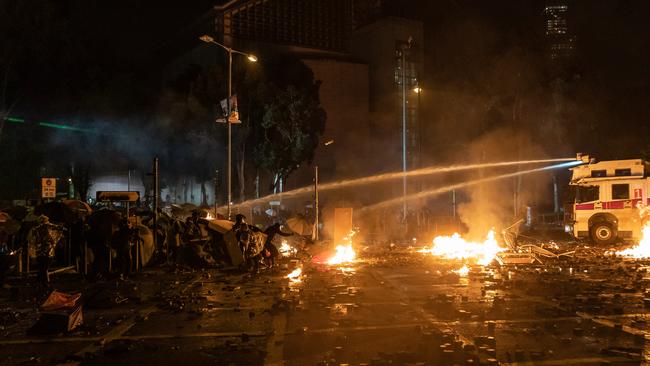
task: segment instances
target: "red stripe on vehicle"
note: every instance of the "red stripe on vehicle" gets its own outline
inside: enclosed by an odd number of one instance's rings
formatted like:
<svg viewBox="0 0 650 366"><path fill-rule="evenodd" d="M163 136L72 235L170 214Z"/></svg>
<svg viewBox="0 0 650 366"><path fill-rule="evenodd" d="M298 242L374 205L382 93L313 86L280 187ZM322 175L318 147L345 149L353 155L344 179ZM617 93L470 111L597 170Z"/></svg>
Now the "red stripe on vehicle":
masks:
<svg viewBox="0 0 650 366"><path fill-rule="evenodd" d="M642 203L644 201L641 199L635 199L631 200L624 200L610 201L602 202L600 207L596 208L594 203L590 203L578 204L575 205L575 210L590 210L599 209L610 210L615 209L636 208L638 204ZM648 201L648 205L650 205L650 198Z"/></svg>
<svg viewBox="0 0 650 366"><path fill-rule="evenodd" d="M575 206L575 210L593 210L594 208L594 204L592 203L587 203L583 204L576 204Z"/></svg>
<svg viewBox="0 0 650 366"><path fill-rule="evenodd" d="M607 202L603 203L603 208L606 209L621 209L625 208L625 201L610 201L612 202Z"/></svg>

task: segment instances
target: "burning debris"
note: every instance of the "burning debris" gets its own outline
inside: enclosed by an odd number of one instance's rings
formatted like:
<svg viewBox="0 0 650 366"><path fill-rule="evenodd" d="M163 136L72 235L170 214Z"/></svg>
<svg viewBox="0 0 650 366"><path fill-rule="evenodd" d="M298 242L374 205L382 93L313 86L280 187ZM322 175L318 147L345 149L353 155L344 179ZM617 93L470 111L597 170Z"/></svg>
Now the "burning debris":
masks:
<svg viewBox="0 0 650 366"><path fill-rule="evenodd" d="M336 265L353 262L356 257L356 253L352 246L352 238L356 233L353 229L347 236L342 239L347 243L341 245L337 245L336 250L336 254L327 261L327 264L332 265Z"/></svg>
<svg viewBox="0 0 650 366"><path fill-rule="evenodd" d="M641 222L644 223L642 229L642 238L637 246L620 251L615 252L617 255L630 257L637 258L650 258L650 206L640 204L637 206Z"/></svg>
<svg viewBox="0 0 650 366"><path fill-rule="evenodd" d="M463 239L457 232L451 236L439 236L433 239L433 247L420 249L420 253L429 253L435 256L441 257L445 259L459 259L473 261L481 265L487 265L492 262L497 254L506 250L506 248L501 247L496 240L494 230L490 230L485 241L481 242L473 242Z"/></svg>
<svg viewBox="0 0 650 366"><path fill-rule="evenodd" d="M464 266L460 268L457 270L452 271L458 274L458 275L462 277L466 277L469 274L470 270L468 266L466 265L462 265Z"/></svg>
<svg viewBox="0 0 650 366"><path fill-rule="evenodd" d="M281 247L280 245L279 251L282 256L285 257L295 256L297 253L297 249L288 244L287 240L282 240Z"/></svg>
<svg viewBox="0 0 650 366"><path fill-rule="evenodd" d="M285 276L293 283L301 282L302 268L299 267L297 268Z"/></svg>

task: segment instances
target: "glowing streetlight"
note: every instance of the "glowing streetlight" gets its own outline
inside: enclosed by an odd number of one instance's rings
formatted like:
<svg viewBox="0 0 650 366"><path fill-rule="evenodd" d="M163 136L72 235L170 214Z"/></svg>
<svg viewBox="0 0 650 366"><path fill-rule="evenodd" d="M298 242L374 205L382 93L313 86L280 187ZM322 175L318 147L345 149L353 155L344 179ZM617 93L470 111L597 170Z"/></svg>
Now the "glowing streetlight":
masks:
<svg viewBox="0 0 650 366"><path fill-rule="evenodd" d="M226 122L228 126L228 164L227 173L228 204L227 213L228 219L231 219L232 201L232 123L230 119L231 112L230 102L232 94L232 57L233 53L244 55L250 62L257 62L258 58L252 54L239 51L220 43L214 40L214 38L208 35L203 35L198 38L203 42L215 44L224 49L228 54L228 82L227 113ZM215 198L215 208L216 206L216 196Z"/></svg>

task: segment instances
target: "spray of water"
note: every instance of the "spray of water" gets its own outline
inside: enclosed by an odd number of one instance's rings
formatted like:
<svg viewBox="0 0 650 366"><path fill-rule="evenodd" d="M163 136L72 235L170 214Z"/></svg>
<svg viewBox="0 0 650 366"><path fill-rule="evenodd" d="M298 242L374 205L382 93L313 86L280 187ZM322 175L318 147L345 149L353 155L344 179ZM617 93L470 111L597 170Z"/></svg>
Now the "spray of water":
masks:
<svg viewBox="0 0 650 366"><path fill-rule="evenodd" d="M582 164L583 162L570 159L574 161L528 170L520 171L494 176L479 179L450 185L431 190L424 191L408 195L404 197L403 196L380 202L376 204L364 207L357 211L360 214L371 210L388 207L394 205L401 204L406 199L407 201L412 200L431 197L454 190L465 188L470 186L528 174L550 170L568 168Z"/></svg>
<svg viewBox="0 0 650 366"><path fill-rule="evenodd" d="M544 159L517 161L493 162L476 164L454 165L439 167L434 166L413 170L406 172L397 172L380 174L371 176L328 183L319 184L319 192L377 183L383 181L401 178L405 176L410 177L439 174L443 173L466 170L496 167L503 167L517 165L526 165L556 162L560 162L575 161L575 158L554 158L552 159ZM280 198L287 199L306 194L312 193L314 189L313 186L308 186L277 194L270 195L256 199L248 200L235 205L233 207L253 205Z"/></svg>

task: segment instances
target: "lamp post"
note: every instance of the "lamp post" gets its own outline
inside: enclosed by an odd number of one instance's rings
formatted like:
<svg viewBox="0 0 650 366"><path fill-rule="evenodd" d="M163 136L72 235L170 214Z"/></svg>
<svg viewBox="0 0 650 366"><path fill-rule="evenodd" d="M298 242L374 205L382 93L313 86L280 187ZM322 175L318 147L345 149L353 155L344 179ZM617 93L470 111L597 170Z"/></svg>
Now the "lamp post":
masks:
<svg viewBox="0 0 650 366"><path fill-rule="evenodd" d="M409 37L408 41L401 46L401 59L402 103L402 165L403 175L402 180L403 200L403 216L404 222L406 222L407 214L407 202L406 198L407 192L407 179L406 175L407 169L407 103L406 70L406 53L411 47L413 38Z"/></svg>
<svg viewBox="0 0 650 366"><path fill-rule="evenodd" d="M318 189L319 179L319 169L318 165L315 165L314 186L314 234L313 236L315 241L319 241L319 217L320 213L319 208L319 193ZM323 143L324 146L328 146L332 145L335 141L334 139L330 139Z"/></svg>
<svg viewBox="0 0 650 366"><path fill-rule="evenodd" d="M257 58L255 55L236 50L218 42L208 35L204 35L198 38L204 42L214 44L224 49L228 54L228 85L227 108L227 115L226 120L228 131L228 144L227 142L228 149L227 158L228 162L227 173L227 188L228 192L227 197L227 215L228 219L231 219L232 201L232 123L230 119L231 113L231 106L230 99L232 95L232 57L233 53L244 55L251 62L257 62Z"/></svg>

